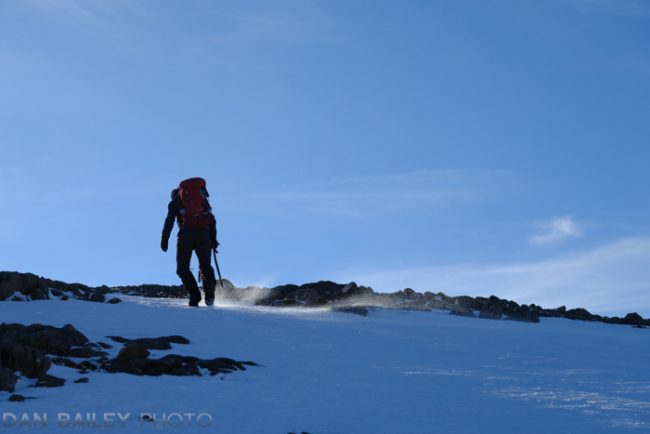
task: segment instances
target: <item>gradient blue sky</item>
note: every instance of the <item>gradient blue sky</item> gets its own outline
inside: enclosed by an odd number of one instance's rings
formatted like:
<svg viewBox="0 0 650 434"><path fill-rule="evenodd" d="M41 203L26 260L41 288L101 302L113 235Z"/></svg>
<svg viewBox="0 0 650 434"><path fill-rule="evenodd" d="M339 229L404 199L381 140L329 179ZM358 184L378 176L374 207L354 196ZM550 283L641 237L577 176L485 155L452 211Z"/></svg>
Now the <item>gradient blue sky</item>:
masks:
<svg viewBox="0 0 650 434"><path fill-rule="evenodd" d="M453 294L496 295L546 305L582 305L600 312L633 310L650 315L650 3L641 0L335 1L185 1L1 0L0 5L0 195L0 269L27 271L63 280L97 284L176 283L173 251L163 255L158 246L170 190L184 177L205 176L217 214L223 274L238 284L269 285L325 279L353 281L386 291L410 287Z"/></svg>

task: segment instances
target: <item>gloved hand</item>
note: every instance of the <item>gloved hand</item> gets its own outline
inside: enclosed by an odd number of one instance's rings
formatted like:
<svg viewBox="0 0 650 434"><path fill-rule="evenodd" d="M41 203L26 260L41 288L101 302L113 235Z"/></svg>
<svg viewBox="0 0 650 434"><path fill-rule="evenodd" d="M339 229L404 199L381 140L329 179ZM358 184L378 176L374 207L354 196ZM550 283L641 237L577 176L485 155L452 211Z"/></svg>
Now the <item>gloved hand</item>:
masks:
<svg viewBox="0 0 650 434"><path fill-rule="evenodd" d="M161 238L161 243L160 245L163 252L166 252L168 249L168 240L164 238L162 240Z"/></svg>
<svg viewBox="0 0 650 434"><path fill-rule="evenodd" d="M220 243L215 239L211 240L211 245L213 250L216 250L218 247Z"/></svg>

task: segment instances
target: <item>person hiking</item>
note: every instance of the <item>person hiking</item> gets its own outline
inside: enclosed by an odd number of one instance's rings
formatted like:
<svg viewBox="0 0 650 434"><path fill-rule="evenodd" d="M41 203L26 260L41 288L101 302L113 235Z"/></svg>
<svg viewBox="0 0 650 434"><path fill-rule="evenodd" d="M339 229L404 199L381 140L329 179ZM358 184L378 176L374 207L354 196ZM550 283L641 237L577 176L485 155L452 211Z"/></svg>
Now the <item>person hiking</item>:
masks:
<svg viewBox="0 0 650 434"><path fill-rule="evenodd" d="M205 180L201 178L190 178L181 182L178 188L172 191L161 239L161 248L165 253L168 249L168 241L176 219L178 226L176 259L177 267L176 271L189 295L189 306L197 306L201 300L201 295L195 278L190 269L190 264L192 252L196 252L204 282L205 303L209 306L214 303L216 281L214 270L211 265L211 251L219 246L217 239L216 221L208 201L208 194Z"/></svg>

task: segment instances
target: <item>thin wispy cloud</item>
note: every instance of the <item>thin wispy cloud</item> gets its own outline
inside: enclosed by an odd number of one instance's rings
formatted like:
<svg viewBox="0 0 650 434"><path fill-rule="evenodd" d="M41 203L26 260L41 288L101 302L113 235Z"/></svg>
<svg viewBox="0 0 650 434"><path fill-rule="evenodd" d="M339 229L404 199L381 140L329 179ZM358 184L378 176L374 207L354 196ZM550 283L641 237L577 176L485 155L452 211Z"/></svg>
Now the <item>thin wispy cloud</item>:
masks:
<svg viewBox="0 0 650 434"><path fill-rule="evenodd" d="M581 237L583 231L579 224L574 219L572 216L560 216L536 225L538 230L535 234L530 237L529 244L536 245L545 245L554 244L569 238Z"/></svg>
<svg viewBox="0 0 650 434"><path fill-rule="evenodd" d="M381 291L393 291L409 287L422 291L444 292L449 295L496 296L512 299L521 303L534 303L547 307L564 305L568 307L584 307L595 312L619 314L635 310L646 316L650 314L650 236L624 239L600 246L589 251L560 256L537 262L493 264L464 264L381 271L347 270L333 274L333 279L341 281L355 281Z"/></svg>
<svg viewBox="0 0 650 434"><path fill-rule="evenodd" d="M344 214L355 214L369 212L412 209L425 207L475 203L497 197L513 190L515 173L507 170L466 169L462 170L420 170L404 173L362 176L338 177L322 183L297 189L252 194L255 199L279 201L292 205L319 211Z"/></svg>

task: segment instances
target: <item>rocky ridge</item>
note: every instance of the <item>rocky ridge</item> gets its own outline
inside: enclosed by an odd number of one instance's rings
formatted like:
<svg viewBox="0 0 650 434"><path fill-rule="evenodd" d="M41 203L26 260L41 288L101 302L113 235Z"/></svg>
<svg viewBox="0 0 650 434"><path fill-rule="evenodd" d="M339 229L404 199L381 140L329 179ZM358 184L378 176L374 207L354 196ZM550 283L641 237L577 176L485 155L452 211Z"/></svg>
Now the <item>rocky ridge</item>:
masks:
<svg viewBox="0 0 650 434"><path fill-rule="evenodd" d="M93 288L79 283L67 283L49 279L30 273L24 273L5 271L0 271L0 301L25 301L54 299L67 300L71 298L95 302L105 302L113 304L120 303L120 298L110 296L118 292L106 286L97 287Z"/></svg>
<svg viewBox="0 0 650 434"><path fill-rule="evenodd" d="M436 310L447 310L450 314L485 319L521 321L535 323L542 317L551 317L629 325L640 327L650 326L650 319L645 319L635 312L629 313L623 317L610 317L593 314L583 308L546 308L533 304L527 305L496 297L449 296L441 292L428 292L420 293L408 288L392 293L377 293L372 288L358 285L354 282L343 284L327 281L322 281L298 285L289 284L268 288L249 287L237 288L229 280L223 280L223 287L217 287L218 297L228 300L246 302L260 306L324 308L366 316L372 309L381 308L427 311ZM98 302L119 303L118 294L162 298L187 298L186 292L181 285L162 285L152 284L112 287L103 286L95 288L76 283L70 284L40 277L30 273L0 272L0 300L22 301L27 300L53 299L66 300L70 298Z"/></svg>
<svg viewBox="0 0 650 434"><path fill-rule="evenodd" d="M564 306L553 308L544 308L535 304L527 305L496 297L449 296L441 292L429 292L419 293L410 288L391 293L376 293L372 288L358 285L354 282L343 284L327 281L322 281L298 285L289 284L268 288L249 287L245 288L238 288L225 279L223 288L217 288L218 294L222 299L254 303L259 306L329 308L336 311L347 312L365 316L373 309L380 308L414 310L422 311L445 310L454 315L499 320L510 320L537 323L543 317L565 318L573 320L592 321L641 327L650 326L650 319L645 319L636 313L629 313L623 317L610 317L593 314L583 308L568 309ZM131 295L162 297L185 297L182 286L144 285L126 287ZM124 288L114 288L121 292Z"/></svg>

